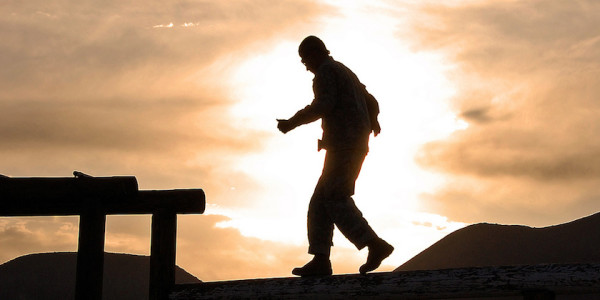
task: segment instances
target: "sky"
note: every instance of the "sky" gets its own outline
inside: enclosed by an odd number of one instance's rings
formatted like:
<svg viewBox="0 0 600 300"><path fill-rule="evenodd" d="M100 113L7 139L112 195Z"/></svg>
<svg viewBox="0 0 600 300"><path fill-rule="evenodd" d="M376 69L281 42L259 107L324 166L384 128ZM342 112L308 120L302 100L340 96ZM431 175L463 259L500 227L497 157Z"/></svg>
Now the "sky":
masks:
<svg viewBox="0 0 600 300"><path fill-rule="evenodd" d="M496 1L474 0L434 1L340 1L326 0L140 1L33 1L3 1L0 11L0 174L15 177L70 177L74 169L96 176L135 175L141 189L203 188L208 205L204 215L180 215L178 219L177 264L204 281L281 276L290 276L291 269L308 261L306 234L306 209L322 167L324 152L317 152L316 141L321 135L318 121L284 135L276 130L276 118L287 118L312 101L312 75L301 65L296 46L308 35L321 36L334 58L350 67L380 103L382 134L370 140L370 150L359 178L354 199L375 231L397 248L378 271L390 271L454 230L479 222L526 225L540 227L567 222L600 211L600 140L595 135L600 129L600 3L592 0ZM77 250L78 217L0 218L0 263L29 253ZM148 255L150 246L150 216L108 216L105 251ZM336 229L332 257L334 273L355 273L366 258L367 250L357 251Z"/></svg>

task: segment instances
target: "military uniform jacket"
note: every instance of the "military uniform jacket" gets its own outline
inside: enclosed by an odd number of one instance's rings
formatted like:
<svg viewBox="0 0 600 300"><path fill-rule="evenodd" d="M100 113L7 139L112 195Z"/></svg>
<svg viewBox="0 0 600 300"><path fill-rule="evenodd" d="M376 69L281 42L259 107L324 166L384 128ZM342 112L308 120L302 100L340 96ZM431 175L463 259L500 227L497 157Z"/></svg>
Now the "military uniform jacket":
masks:
<svg viewBox="0 0 600 300"><path fill-rule="evenodd" d="M323 136L319 143L319 149L324 148L329 151L348 150L363 150L368 151L368 141L371 131L379 127L377 119L379 112L379 106L377 100L370 94L352 71L341 63L331 58L321 64L315 73L313 84L314 99L311 104L299 111L290 119L296 126L322 119Z"/></svg>

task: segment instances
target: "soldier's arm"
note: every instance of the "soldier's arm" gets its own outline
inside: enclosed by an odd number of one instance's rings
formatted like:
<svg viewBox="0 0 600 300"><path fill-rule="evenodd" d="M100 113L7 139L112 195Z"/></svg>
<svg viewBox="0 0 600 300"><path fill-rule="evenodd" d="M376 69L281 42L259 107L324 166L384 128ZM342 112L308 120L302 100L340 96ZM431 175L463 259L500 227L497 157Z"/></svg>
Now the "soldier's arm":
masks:
<svg viewBox="0 0 600 300"><path fill-rule="evenodd" d="M315 98L311 104L300 110L288 120L279 120L279 129L285 133L299 126L313 122L321 118L330 112L334 106L337 93L337 89L335 84L333 71L325 69L327 70L321 70L315 77L313 84L313 89L315 94Z"/></svg>

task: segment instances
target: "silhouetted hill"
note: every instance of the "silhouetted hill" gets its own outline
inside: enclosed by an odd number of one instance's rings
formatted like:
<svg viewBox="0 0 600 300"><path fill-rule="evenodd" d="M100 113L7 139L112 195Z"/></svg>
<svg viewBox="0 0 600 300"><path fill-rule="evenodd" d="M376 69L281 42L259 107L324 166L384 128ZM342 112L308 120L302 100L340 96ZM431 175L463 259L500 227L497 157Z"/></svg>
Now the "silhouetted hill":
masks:
<svg viewBox="0 0 600 300"><path fill-rule="evenodd" d="M503 225L482 223L471 225L450 234L397 268L395 271L420 270L428 270L463 267L513 265L530 265L546 263L600 263L600 212L596 214L564 224L541 228L513 225Z"/></svg>
<svg viewBox="0 0 600 300"><path fill-rule="evenodd" d="M76 263L77 253L44 253L42 254L33 254L20 257L0 265L0 299L17 299L21 300L32 299L74 299ZM104 270L103 299L148 299L150 257L125 254L105 253ZM176 273L176 283L200 283L198 279L177 266Z"/></svg>

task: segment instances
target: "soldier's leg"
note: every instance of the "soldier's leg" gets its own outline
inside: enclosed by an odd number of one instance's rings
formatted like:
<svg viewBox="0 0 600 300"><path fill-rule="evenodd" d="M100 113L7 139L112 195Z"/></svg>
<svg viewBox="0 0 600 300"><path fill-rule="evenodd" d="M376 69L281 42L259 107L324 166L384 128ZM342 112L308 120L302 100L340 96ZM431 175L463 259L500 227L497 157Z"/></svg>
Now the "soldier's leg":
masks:
<svg viewBox="0 0 600 300"><path fill-rule="evenodd" d="M329 256L332 243L334 224L328 213L328 209L325 205L324 200L318 191L319 185L318 185L309 204L307 219L307 229L309 245L308 253L315 255L318 254Z"/></svg>
<svg viewBox="0 0 600 300"><path fill-rule="evenodd" d="M308 253L315 255L312 260L302 267L292 269L292 274L300 276L323 276L332 274L331 263L329 259L332 242L333 231L334 227L333 222L327 213L327 209L324 205L323 192L323 180L320 179L314 192L309 205L307 221L309 248Z"/></svg>
<svg viewBox="0 0 600 300"><path fill-rule="evenodd" d="M369 225L358 208L351 197L347 197L328 203L330 214L334 220L335 224L342 233L359 249L363 249L367 245L369 252L366 263L359 268L359 272L362 274L372 271L378 268L384 259L391 255L395 248L379 237L378 237Z"/></svg>
<svg viewBox="0 0 600 300"><path fill-rule="evenodd" d="M331 217L326 204L331 200L327 198L332 196L331 190L335 183L336 163L335 158L328 152L325 158L323 170L321 175L318 181L310 201L309 206L307 220L307 228L310 254L322 254L329 255L331 246L333 245L332 241L334 226L334 221Z"/></svg>
<svg viewBox="0 0 600 300"><path fill-rule="evenodd" d="M379 267L382 261L390 255L394 249L392 246L377 236L355 204L351 197L354 193L354 186L367 152L353 151L332 153L329 161L331 173L327 177L332 179L329 183L329 196L324 198L328 214L338 228L358 249L363 249L366 245L369 249L369 254L366 263L361 266L359 270L362 274L372 271Z"/></svg>
<svg viewBox="0 0 600 300"><path fill-rule="evenodd" d="M377 234L374 231L363 216L360 210L356 206L352 197L347 196L336 199L336 200L327 202L327 210L333 221L340 231L346 238L356 246L359 250L367 246L368 242L378 238Z"/></svg>
<svg viewBox="0 0 600 300"><path fill-rule="evenodd" d="M378 268L383 260L393 253L394 248L385 241L377 236L353 201L352 197L344 197L336 201L328 202L328 210L335 224L342 233L359 249L363 249L367 245L369 252L366 263L359 268L359 272L362 274L372 271Z"/></svg>
<svg viewBox="0 0 600 300"><path fill-rule="evenodd" d="M355 182L359 174L366 155L366 151L339 151L335 152L327 153L326 162L328 172L323 175L328 178L326 188L324 189L325 197L324 205L328 215L341 232L359 249L364 248L369 240L377 238L377 236L360 211L356 206L354 201L351 197L354 193Z"/></svg>

